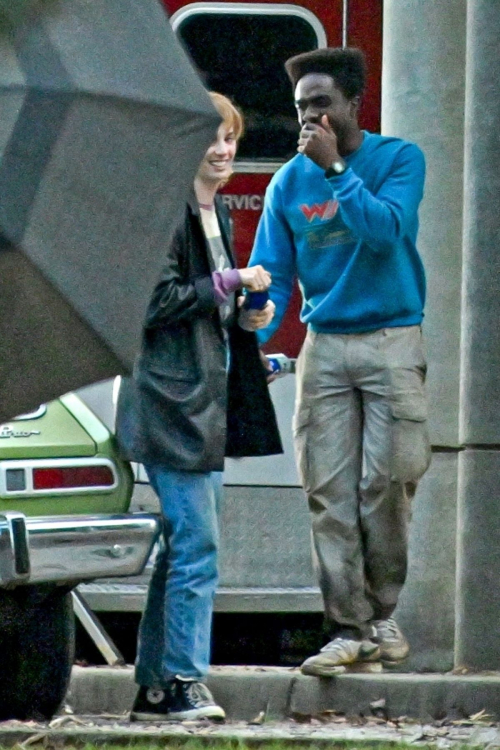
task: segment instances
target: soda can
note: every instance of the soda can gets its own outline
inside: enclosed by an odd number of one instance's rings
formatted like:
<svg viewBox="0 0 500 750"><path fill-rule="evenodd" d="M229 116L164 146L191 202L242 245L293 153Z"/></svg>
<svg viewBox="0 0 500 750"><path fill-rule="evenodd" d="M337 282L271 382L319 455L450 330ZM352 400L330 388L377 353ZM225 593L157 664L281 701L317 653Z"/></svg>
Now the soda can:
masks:
<svg viewBox="0 0 500 750"><path fill-rule="evenodd" d="M271 366L272 370L268 371L268 375L275 375L279 377L289 374L295 373L295 368L296 360L292 359L281 353L277 354L271 354L266 356Z"/></svg>
<svg viewBox="0 0 500 750"><path fill-rule="evenodd" d="M266 305L269 299L269 294L266 290L261 292L247 292L245 301L243 306L247 309L263 309Z"/></svg>

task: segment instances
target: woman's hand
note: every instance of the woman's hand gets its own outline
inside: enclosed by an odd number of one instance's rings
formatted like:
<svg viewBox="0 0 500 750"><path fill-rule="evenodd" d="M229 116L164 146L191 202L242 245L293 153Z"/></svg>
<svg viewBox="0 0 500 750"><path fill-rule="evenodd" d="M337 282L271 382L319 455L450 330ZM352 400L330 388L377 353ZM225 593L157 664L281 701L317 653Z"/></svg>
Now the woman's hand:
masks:
<svg viewBox="0 0 500 750"><path fill-rule="evenodd" d="M276 308L274 302L268 300L264 308L260 309L248 309L243 307L246 298L242 296L238 298L239 315L238 318L238 323L240 327L247 331L255 331L267 327L273 319Z"/></svg>
<svg viewBox="0 0 500 750"><path fill-rule="evenodd" d="M269 384L273 382L277 379L279 375L279 371L275 372L273 370L271 363L269 359L263 351L259 348L259 356L265 371L268 373L266 377L267 383Z"/></svg>
<svg viewBox="0 0 500 750"><path fill-rule="evenodd" d="M260 264L255 266L249 267L242 269L238 269L242 286L252 292L265 291L270 287L271 281L271 276Z"/></svg>

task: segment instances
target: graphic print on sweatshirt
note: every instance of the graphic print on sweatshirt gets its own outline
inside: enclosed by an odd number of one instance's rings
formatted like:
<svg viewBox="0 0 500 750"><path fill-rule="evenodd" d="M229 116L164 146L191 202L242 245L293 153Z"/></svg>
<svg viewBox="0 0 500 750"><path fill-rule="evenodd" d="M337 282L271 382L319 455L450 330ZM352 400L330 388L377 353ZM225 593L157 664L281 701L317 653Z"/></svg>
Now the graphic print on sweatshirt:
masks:
<svg viewBox="0 0 500 750"><path fill-rule="evenodd" d="M330 199L322 203L315 203L311 205L301 204L299 207L302 212L308 221L312 222L315 218L325 221L332 218L336 215L339 205L337 200Z"/></svg>
<svg viewBox="0 0 500 750"><path fill-rule="evenodd" d="M338 213L339 204L336 200L330 199L326 201L309 205L305 203L300 204L299 208L309 224L302 228L306 242L310 249L316 250L331 247L353 243L354 239L350 232L341 219Z"/></svg>

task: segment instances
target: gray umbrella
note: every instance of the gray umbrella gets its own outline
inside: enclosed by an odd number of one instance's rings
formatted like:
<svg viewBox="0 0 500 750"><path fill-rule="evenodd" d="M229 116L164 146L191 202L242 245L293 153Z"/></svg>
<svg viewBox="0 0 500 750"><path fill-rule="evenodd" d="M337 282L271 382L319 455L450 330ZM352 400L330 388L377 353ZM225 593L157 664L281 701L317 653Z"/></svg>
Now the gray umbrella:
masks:
<svg viewBox="0 0 500 750"><path fill-rule="evenodd" d="M116 374L130 372L137 349L145 310L161 266L164 249L170 239L198 165L221 121L172 31L158 0L0 0L0 422L69 390Z"/></svg>

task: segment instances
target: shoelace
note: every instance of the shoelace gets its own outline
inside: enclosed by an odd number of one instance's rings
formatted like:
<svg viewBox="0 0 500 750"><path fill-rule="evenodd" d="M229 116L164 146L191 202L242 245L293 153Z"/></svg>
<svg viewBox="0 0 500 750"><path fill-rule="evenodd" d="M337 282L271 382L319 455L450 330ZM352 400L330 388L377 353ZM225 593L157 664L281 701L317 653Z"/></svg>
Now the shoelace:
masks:
<svg viewBox="0 0 500 750"><path fill-rule="evenodd" d="M349 650L350 645L351 641L346 638L340 638L340 637L331 641L324 646L320 651L342 651Z"/></svg>
<svg viewBox="0 0 500 750"><path fill-rule="evenodd" d="M212 705L212 698L208 690L202 683L196 682L192 682L187 685L186 691L191 702L196 705L203 706Z"/></svg>
<svg viewBox="0 0 500 750"><path fill-rule="evenodd" d="M392 617L387 620L383 620L378 622L376 626L377 633L378 637L387 640L395 640L399 639L400 635L399 629L396 622Z"/></svg>

